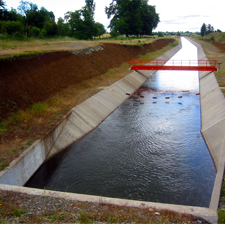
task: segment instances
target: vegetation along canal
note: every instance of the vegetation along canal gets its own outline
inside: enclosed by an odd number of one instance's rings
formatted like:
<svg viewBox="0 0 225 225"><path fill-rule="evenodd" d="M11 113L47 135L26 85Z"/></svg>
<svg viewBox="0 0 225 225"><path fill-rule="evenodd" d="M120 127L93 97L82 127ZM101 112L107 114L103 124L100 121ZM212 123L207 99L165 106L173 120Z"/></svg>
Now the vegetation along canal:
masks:
<svg viewBox="0 0 225 225"><path fill-rule="evenodd" d="M45 163L28 182L26 186L31 187L93 195L148 201L166 203L209 207L216 171L211 157L200 131L201 127L199 91L198 72L180 71L158 71L138 90L101 124L94 130ZM182 37L183 47L172 59L197 59L197 48Z"/></svg>

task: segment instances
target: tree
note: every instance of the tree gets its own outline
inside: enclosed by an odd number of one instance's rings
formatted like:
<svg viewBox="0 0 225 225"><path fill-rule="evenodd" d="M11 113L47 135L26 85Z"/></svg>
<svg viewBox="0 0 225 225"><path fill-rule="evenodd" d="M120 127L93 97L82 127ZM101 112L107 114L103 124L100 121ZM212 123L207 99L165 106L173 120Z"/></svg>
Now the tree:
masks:
<svg viewBox="0 0 225 225"><path fill-rule="evenodd" d="M95 23L95 24L97 31L97 37L98 35L100 39L100 36L104 34L106 31L104 25L98 22Z"/></svg>
<svg viewBox="0 0 225 225"><path fill-rule="evenodd" d="M92 1L90 1L86 0L86 5L81 10L77 10L74 12L67 12L65 16L65 21L66 19L69 23L71 30L71 35L79 39L92 39L94 35L95 37L97 34L97 27L95 26L94 17L93 18L94 13L95 3Z"/></svg>
<svg viewBox="0 0 225 225"><path fill-rule="evenodd" d="M14 35L18 33L22 33L23 25L18 21L5 21L2 26L2 31L11 35Z"/></svg>
<svg viewBox="0 0 225 225"><path fill-rule="evenodd" d="M201 28L201 35L202 37L205 36L206 32L206 26L204 22Z"/></svg>
<svg viewBox="0 0 225 225"><path fill-rule="evenodd" d="M120 33L120 34L124 34L128 36L132 34L136 34L136 35L140 34L141 30L142 23L140 9L140 5L141 1L139 0L118 0L116 1L112 1L112 2L108 8L107 6L105 10L108 17L109 18L113 16L113 17L110 23L109 27L113 30ZM115 4L113 3L116 2Z"/></svg>
<svg viewBox="0 0 225 225"><path fill-rule="evenodd" d="M150 35L152 34L152 30L155 29L160 21L159 19L159 15L156 13L155 6L148 5L147 2L148 1L144 1L142 5L141 11L142 13L142 18L143 24L142 31L142 35Z"/></svg>
<svg viewBox="0 0 225 225"><path fill-rule="evenodd" d="M50 37L57 35L57 26L55 22L56 21L46 21L44 25L44 29L47 33L47 36L52 36Z"/></svg>
<svg viewBox="0 0 225 225"><path fill-rule="evenodd" d="M214 32L214 28L215 27L211 26L211 24L208 24L208 25L206 29L206 33L207 35L213 32Z"/></svg>
<svg viewBox="0 0 225 225"><path fill-rule="evenodd" d="M0 10L0 20L5 21L20 21L22 24L24 19L21 15L17 13L16 9L11 8L11 10L10 11L6 9L4 9Z"/></svg>
<svg viewBox="0 0 225 225"><path fill-rule="evenodd" d="M91 13L92 16L94 16L95 9L95 5L96 5L94 2L94 0L85 0L87 10Z"/></svg>
<svg viewBox="0 0 225 225"><path fill-rule="evenodd" d="M60 36L69 36L70 34L70 28L68 23L64 23L64 21L61 17L59 18L58 19L57 25L58 27L58 33L56 33Z"/></svg>
<svg viewBox="0 0 225 225"><path fill-rule="evenodd" d="M78 39L92 39L97 33L97 29L96 29L94 20L92 16L92 13L85 7L81 10L77 10L74 12L67 13L67 17L68 19L68 14L70 14L69 18L69 22L72 36Z"/></svg>
<svg viewBox="0 0 225 225"><path fill-rule="evenodd" d="M105 8L105 11L109 19L110 18L112 17L109 27L117 33L118 32L121 34L126 34L126 36L128 36L134 34L138 36L138 35L143 34L150 34L152 33L152 29L156 28L157 25L159 21L159 17L157 13L155 11L155 6L152 6L148 5L148 0L113 0L108 7Z"/></svg>
<svg viewBox="0 0 225 225"><path fill-rule="evenodd" d="M4 4L3 0L0 0L0 10L5 8L5 2Z"/></svg>

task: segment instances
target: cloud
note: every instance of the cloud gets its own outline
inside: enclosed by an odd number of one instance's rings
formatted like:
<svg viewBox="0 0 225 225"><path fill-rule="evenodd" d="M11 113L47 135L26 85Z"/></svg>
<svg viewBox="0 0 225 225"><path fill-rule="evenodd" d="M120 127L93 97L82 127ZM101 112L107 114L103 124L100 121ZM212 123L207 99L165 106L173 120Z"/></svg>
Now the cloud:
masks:
<svg viewBox="0 0 225 225"><path fill-rule="evenodd" d="M183 24L183 21L182 21L178 19L174 20L171 20L161 21L161 23L166 24Z"/></svg>
<svg viewBox="0 0 225 225"><path fill-rule="evenodd" d="M210 17L207 15L186 15L184 16L179 16L177 17L181 19L194 18L201 18L204 17L202 18L206 17Z"/></svg>

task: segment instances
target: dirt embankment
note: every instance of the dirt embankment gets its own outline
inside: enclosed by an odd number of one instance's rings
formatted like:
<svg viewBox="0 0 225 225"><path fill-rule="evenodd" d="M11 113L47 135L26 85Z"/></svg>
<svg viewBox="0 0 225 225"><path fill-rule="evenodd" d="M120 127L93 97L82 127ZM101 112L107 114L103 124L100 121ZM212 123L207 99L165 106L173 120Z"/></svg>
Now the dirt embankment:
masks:
<svg viewBox="0 0 225 225"><path fill-rule="evenodd" d="M212 41L209 39L202 39L207 42L212 42L212 44L216 46L218 48L223 51L225 51L225 43L215 42L217 41Z"/></svg>
<svg viewBox="0 0 225 225"><path fill-rule="evenodd" d="M32 104L36 102L42 101L55 94L61 90L68 87L72 84L97 76L106 72L109 68L118 67L122 62L127 62L141 54L145 54L146 52L158 50L174 42L174 39L159 39L154 42L143 46L127 46L112 44L104 44L100 46L105 50L94 51L90 54L74 54L68 51L53 52L35 56L11 60L0 61L0 121L8 116L9 114L28 107Z"/></svg>

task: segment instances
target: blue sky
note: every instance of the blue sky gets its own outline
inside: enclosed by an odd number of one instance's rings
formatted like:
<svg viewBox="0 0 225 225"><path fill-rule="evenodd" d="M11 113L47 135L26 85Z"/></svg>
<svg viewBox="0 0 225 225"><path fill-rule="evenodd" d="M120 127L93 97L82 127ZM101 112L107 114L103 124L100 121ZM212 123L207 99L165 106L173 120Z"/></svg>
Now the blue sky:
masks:
<svg viewBox="0 0 225 225"><path fill-rule="evenodd" d="M223 0L181 0L149 0L149 5L156 5L156 11L160 16L160 22L157 28L153 31L190 31L194 32L199 31L203 23L210 24L216 29L219 29L225 32L224 11L225 1ZM60 17L64 17L64 13L68 11L74 11L80 9L85 5L85 0L68 0L58 1L36 0L27 0L28 2L32 2L38 5L39 8L43 6L48 10L54 12L56 19ZM96 6L95 17L95 21L103 24L108 27L109 21L104 11L106 5L108 7L112 0L95 0ZM17 9L19 4L20 0L4 0L6 4L9 9L12 7Z"/></svg>

